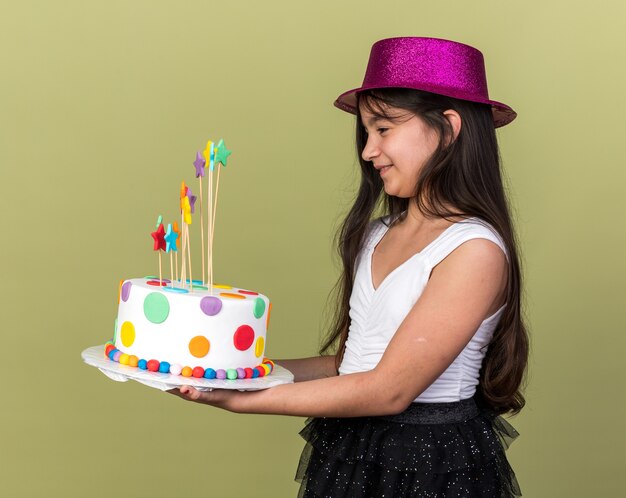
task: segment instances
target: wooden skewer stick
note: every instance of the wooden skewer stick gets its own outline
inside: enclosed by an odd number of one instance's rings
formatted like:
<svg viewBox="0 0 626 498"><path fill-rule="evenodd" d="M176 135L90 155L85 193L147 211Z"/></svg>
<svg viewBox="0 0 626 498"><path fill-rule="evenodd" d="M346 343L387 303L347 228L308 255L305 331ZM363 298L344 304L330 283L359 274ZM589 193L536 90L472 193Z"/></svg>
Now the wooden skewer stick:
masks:
<svg viewBox="0 0 626 498"><path fill-rule="evenodd" d="M217 180L216 185L215 198L212 216L213 216L212 226L211 239L211 243L213 242L215 223L217 207L218 194L219 190L219 183L221 167L221 163L219 163L218 166Z"/></svg>
<svg viewBox="0 0 626 498"><path fill-rule="evenodd" d="M190 248L189 226L190 225L186 225L185 228L186 228L187 238L187 244L188 260L189 270L190 290L193 290L192 266Z"/></svg>
<svg viewBox="0 0 626 498"><path fill-rule="evenodd" d="M215 224L216 216L218 195L219 189L219 183L221 167L221 163L218 163L218 170L217 177L215 194L215 198L212 210L212 221L211 226L210 241L211 247L213 250L213 245ZM212 255L213 251L211 251L211 259L210 263L211 267L211 281L210 283L213 287L213 266Z"/></svg>
<svg viewBox="0 0 626 498"><path fill-rule="evenodd" d="M173 287L173 283L175 280L174 276L173 263L173 257L172 250L170 250L170 279L172 283L172 287Z"/></svg>
<svg viewBox="0 0 626 498"><path fill-rule="evenodd" d="M178 251L176 251L175 260L175 280L178 281ZM180 244L180 241L177 242Z"/></svg>
<svg viewBox="0 0 626 498"><path fill-rule="evenodd" d="M208 216L207 222L208 242L207 246L208 268L207 280L209 283L209 291L212 296L212 241L210 235L212 232L212 223L213 219L212 212L212 194L213 184L212 180L213 176L213 172L209 167L208 197Z"/></svg>
<svg viewBox="0 0 626 498"><path fill-rule="evenodd" d="M181 255L181 278L180 282L182 287L185 288L186 265L185 250L185 240L184 219L184 215L181 208L181 223L180 228L181 246L180 244L182 254Z"/></svg>
<svg viewBox="0 0 626 498"><path fill-rule="evenodd" d="M202 280L203 286L205 281L205 259L204 248L205 244L204 237L203 212L203 195L202 176L199 176L200 192L199 197L200 195L200 215L201 237L201 242L202 250L201 248L202 260Z"/></svg>
<svg viewBox="0 0 626 498"><path fill-rule="evenodd" d="M208 264L210 268L209 286L210 286L211 291L211 295L212 295L213 281L213 245L211 239L209 242L211 248L209 258L209 262ZM212 231L212 226L211 229Z"/></svg>

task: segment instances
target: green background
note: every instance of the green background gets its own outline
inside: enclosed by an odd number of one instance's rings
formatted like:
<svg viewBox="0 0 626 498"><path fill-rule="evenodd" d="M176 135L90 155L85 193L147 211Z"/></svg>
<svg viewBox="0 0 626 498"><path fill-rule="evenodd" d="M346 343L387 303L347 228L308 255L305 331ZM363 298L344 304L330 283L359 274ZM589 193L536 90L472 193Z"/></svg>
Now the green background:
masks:
<svg viewBox="0 0 626 498"><path fill-rule="evenodd" d="M216 280L257 290L269 295L274 303L267 355L274 358L314 355L325 323L325 299L339 271L331 242L335 227L351 201L357 176L353 145L353 118L331 106L336 95L361 83L371 43L384 37L413 35L449 38L479 47L485 54L491 97L511 105L520 114L516 122L498 131L509 194L518 230L525 277L525 310L533 341L526 409L511 421L522 435L507 452L527 497L614 497L623 493L625 300L624 169L625 8L618 2L554 1L550 2L290 1L33 1L3 2L0 23L0 190L2 283L0 287L3 397L0 418L0 496L15 497L224 497L295 496L298 486L292 481L302 443L303 418L237 415L189 403L133 382L117 384L81 361L80 351L111 338L119 279L157 272L150 234L157 215L174 216L181 179L194 186L192 161L208 140L223 137L233 153L221 178L215 252Z"/></svg>

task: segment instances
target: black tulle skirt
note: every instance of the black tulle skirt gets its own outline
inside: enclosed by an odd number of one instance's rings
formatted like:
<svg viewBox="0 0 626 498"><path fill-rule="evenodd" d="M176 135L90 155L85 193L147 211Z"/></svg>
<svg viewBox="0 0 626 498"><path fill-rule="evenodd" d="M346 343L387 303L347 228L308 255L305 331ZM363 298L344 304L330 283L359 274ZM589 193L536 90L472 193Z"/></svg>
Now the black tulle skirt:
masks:
<svg viewBox="0 0 626 498"><path fill-rule="evenodd" d="M521 496L516 477L505 456L505 450L518 434L508 422L488 410L479 409L473 398L453 403L413 403L405 412L393 416L346 418L309 418L300 434L307 442L301 456L295 479L301 483L299 498L374 498L417 497L424 498L473 497L498 498Z"/></svg>

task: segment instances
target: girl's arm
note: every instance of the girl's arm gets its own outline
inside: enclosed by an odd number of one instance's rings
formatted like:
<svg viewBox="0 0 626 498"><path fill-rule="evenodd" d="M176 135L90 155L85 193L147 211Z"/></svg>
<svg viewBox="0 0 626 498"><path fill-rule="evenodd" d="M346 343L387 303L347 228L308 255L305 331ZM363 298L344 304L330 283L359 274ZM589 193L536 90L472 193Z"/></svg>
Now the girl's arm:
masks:
<svg viewBox="0 0 626 498"><path fill-rule="evenodd" d="M296 359L274 360L275 363L284 367L294 374L294 382L300 382L335 376L338 374L335 364L335 355L329 356L319 356L306 358Z"/></svg>
<svg viewBox="0 0 626 498"><path fill-rule="evenodd" d="M216 406L235 412L324 417L352 417L400 413L421 393L440 376L464 348L487 315L492 305L500 300L503 280L506 275L506 262L504 254L496 244L484 239L473 239L462 244L440 263L436 266L424 291L396 332L377 366L371 371L281 385L267 390L251 392L224 390L200 392L186 385L172 392L186 399Z"/></svg>

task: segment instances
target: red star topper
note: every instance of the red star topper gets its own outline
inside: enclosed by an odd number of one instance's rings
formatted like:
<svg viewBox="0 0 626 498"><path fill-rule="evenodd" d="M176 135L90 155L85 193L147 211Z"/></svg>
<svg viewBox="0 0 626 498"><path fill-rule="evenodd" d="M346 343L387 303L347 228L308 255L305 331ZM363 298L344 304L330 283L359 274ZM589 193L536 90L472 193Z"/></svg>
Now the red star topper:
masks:
<svg viewBox="0 0 626 498"><path fill-rule="evenodd" d="M153 246L154 251L160 250L165 251L166 247L165 235L165 231L164 227L162 223L160 223L156 231L151 233L152 238L154 239L154 248Z"/></svg>

